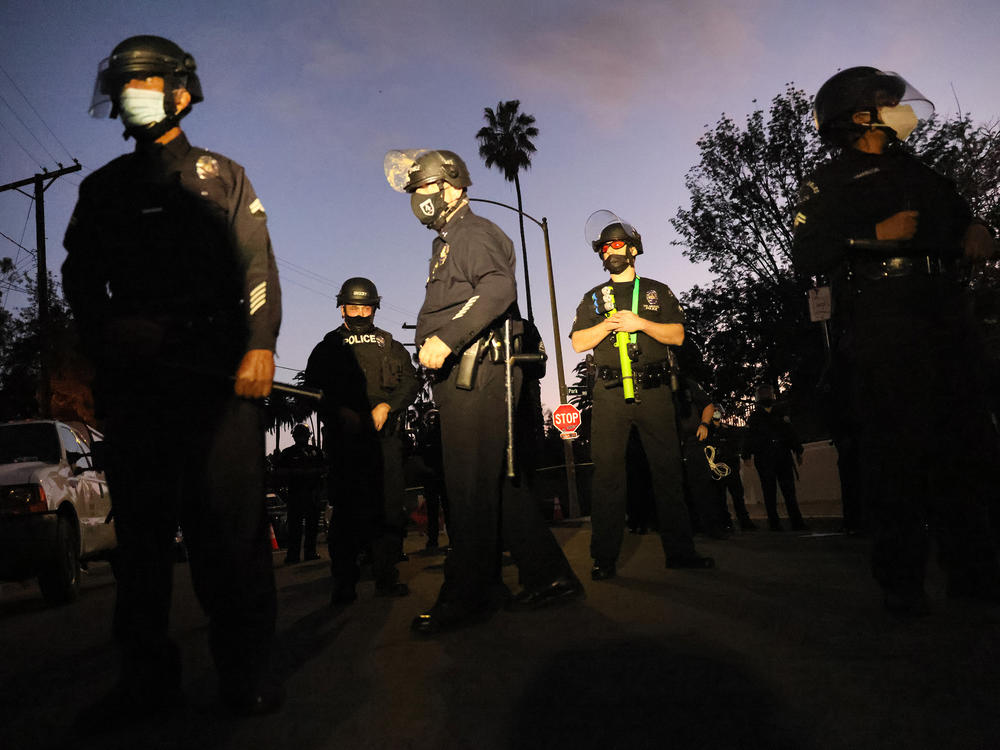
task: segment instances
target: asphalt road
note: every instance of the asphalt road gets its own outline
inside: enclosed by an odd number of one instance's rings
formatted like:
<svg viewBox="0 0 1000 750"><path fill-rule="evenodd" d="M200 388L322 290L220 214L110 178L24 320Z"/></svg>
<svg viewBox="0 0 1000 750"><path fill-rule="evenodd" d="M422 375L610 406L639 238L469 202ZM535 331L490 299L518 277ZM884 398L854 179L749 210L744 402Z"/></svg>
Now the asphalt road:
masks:
<svg viewBox="0 0 1000 750"><path fill-rule="evenodd" d="M35 585L4 584L0 589L0 733L5 748L211 748L323 750L329 749L714 748L1000 748L998 655L1000 651L1000 609L945 599L941 574L933 569L928 585L934 614L916 621L899 621L885 614L867 568L865 539L832 534L834 521L817 520L810 534L755 532L720 541L699 540L699 548L719 561L715 571L667 571L655 535L627 536L618 579L595 584L589 580L589 524L568 522L554 529L587 589L587 600L536 613L498 613L487 623L427 640L412 637L407 626L414 615L431 604L442 579L441 556L419 556L422 540L413 533L406 542L412 558L399 569L414 592L402 600L374 599L372 582L362 583L358 603L336 613L328 609L327 560L284 567L281 552L274 555L279 590L278 670L285 680L289 701L282 713L249 721L220 717L213 707L215 681L206 645L206 622L193 597L186 564L177 564L173 632L184 652L185 688L191 704L168 719L128 728L109 727L104 736L83 740L72 732L73 717L112 686L114 675L109 626L115 585L106 564L91 565L78 603L55 609L44 608ZM517 591L517 568L507 566L504 580Z"/></svg>

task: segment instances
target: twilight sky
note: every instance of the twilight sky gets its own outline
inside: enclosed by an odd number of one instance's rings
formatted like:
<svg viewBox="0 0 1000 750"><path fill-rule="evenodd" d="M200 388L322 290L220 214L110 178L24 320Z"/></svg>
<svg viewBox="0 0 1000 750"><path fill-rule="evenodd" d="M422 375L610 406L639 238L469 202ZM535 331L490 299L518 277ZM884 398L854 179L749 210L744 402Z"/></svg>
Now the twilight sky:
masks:
<svg viewBox="0 0 1000 750"><path fill-rule="evenodd" d="M0 185L79 159L87 174L129 148L118 122L86 116L98 64L120 40L139 33L166 36L194 55L206 98L183 123L191 142L242 162L266 208L284 293L284 323L278 345L278 366L301 370L313 345L341 321L333 297L345 277L372 277L384 299L375 322L403 341L412 340L399 326L413 322L421 302L432 236L411 214L407 198L391 191L382 174L382 158L389 148L449 148L464 156L473 177L470 195L515 204L513 185L481 164L475 139L484 108L515 97L538 121L537 153L522 180L525 212L549 219L559 316L568 376L577 358L565 338L581 294L605 276L582 234L587 215L601 207L615 211L642 231L645 249L637 270L682 292L709 277L682 256L669 220L687 200L683 176L697 161L696 139L725 112L740 120L793 82L811 94L839 68L868 64L900 73L948 114L959 105L979 121L994 121L1000 113L1000 4L993 0L841 0L825 3L778 0L622 0L612 4L590 0L507 0L501 3L386 0L172 0L1 0L0 54ZM49 267L57 273L64 257L61 242L82 174L59 178L45 194ZM535 317L552 354L552 337L541 232L530 222L526 227ZM33 202L12 190L0 194L0 232L29 248L35 248ZM516 214L479 203L474 210L495 221L518 243ZM0 235L0 252L32 270L34 260ZM543 399L550 409L559 402L553 373L543 386ZM24 298L13 292L2 304L19 307Z"/></svg>

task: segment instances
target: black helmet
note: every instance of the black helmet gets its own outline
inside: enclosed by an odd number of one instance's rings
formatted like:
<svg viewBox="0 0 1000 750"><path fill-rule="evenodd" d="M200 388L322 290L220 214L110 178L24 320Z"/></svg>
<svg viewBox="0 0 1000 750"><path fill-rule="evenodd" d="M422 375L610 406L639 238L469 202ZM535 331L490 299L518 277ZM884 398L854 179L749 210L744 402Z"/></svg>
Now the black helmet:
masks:
<svg viewBox="0 0 1000 750"><path fill-rule="evenodd" d="M627 242L628 246L635 247L638 254L643 254L643 249L640 233L631 225L620 218L612 212L607 210L600 210L593 213L588 219L585 226L585 237L595 252L600 253L604 244L618 240Z"/></svg>
<svg viewBox="0 0 1000 750"><path fill-rule="evenodd" d="M757 402L762 402L775 399L775 392L773 386L769 384L761 384L756 388L755 397Z"/></svg>
<svg viewBox="0 0 1000 750"><path fill-rule="evenodd" d="M301 423L294 426L291 432L293 439L303 436L307 439L312 435L311 430L309 426L303 423Z"/></svg>
<svg viewBox="0 0 1000 750"><path fill-rule="evenodd" d="M848 146L866 130L866 126L855 123L852 118L855 113L865 111L871 113L872 122L878 122L878 107L905 104L911 105L919 119L925 119L933 114L934 106L929 100L896 73L878 70L872 67L860 66L846 69L835 74L822 85L816 95L814 103L815 124L822 138L837 145Z"/></svg>
<svg viewBox="0 0 1000 750"><path fill-rule="evenodd" d="M158 36L142 35L128 38L117 45L110 56L100 63L92 101L89 112L94 118L116 117L118 113L118 99L122 86L131 79L158 76L165 78L165 110L177 120L188 112L189 108L179 113L171 113L172 103L171 91L182 86L191 94L191 104L203 101L203 96L194 58L170 40Z"/></svg>
<svg viewBox="0 0 1000 750"><path fill-rule="evenodd" d="M410 150L394 150L387 153L384 162L384 172L391 187L398 192L412 193L421 186L442 180L459 189L469 187L472 183L468 170L463 160L454 152L445 150L412 149Z"/></svg>
<svg viewBox="0 0 1000 750"><path fill-rule="evenodd" d="M344 282L336 298L337 305L366 305L371 306L375 309L379 309L380 299L375 284L369 279L362 277L353 277Z"/></svg>

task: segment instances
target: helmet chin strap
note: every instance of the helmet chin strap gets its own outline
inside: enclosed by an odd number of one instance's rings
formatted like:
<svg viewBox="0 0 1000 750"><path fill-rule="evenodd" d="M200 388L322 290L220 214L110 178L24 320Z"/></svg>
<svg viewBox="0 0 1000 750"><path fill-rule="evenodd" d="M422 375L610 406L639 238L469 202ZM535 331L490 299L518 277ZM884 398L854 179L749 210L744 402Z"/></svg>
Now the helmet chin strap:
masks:
<svg viewBox="0 0 1000 750"><path fill-rule="evenodd" d="M468 204L469 200L463 190L462 196L456 201L454 205L441 214L438 220L433 223L429 228L435 231L440 231L460 208Z"/></svg>

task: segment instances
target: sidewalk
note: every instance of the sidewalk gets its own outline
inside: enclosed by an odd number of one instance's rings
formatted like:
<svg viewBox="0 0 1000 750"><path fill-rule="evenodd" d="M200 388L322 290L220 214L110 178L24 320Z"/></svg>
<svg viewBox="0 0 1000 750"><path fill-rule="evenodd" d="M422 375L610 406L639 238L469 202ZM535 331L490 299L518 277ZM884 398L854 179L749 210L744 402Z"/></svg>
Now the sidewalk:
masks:
<svg viewBox="0 0 1000 750"><path fill-rule="evenodd" d="M589 594L585 601L534 613L499 612L487 623L427 640L410 636L409 620L432 603L442 579L441 558L417 555L424 541L412 533L406 544L412 558L399 569L414 593L403 599L374 599L372 582L361 584L359 601L341 612L330 612L326 561L281 567L281 553L274 554L279 589L279 669L287 681L288 705L280 715L245 721L220 719L209 708L215 686L205 643L204 619L194 605L185 566L178 565L176 632L185 656L186 689L194 706L168 722L111 733L90 745L72 737L63 715L84 705L111 684L109 634L82 650L70 645L65 667L50 666L53 689L28 706L6 677L2 695L16 712L4 724L9 747L344 749L657 748L908 748L994 748L1000 746L998 654L1000 650L1000 610L945 600L941 575L934 571L928 585L935 613L919 621L901 622L886 615L867 569L866 540L832 534L835 522L815 520L810 534L755 532L720 541L698 541L699 550L717 557L715 571L667 571L656 535L627 535L617 580L595 584L589 580L589 524L569 521L554 529ZM9 637L17 619L46 613L0 613L0 636ZM102 596L109 620L112 586L106 584L88 597ZM504 579L516 592L516 567L507 566ZM32 644L7 642L8 648L36 648Z"/></svg>

